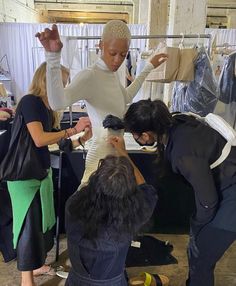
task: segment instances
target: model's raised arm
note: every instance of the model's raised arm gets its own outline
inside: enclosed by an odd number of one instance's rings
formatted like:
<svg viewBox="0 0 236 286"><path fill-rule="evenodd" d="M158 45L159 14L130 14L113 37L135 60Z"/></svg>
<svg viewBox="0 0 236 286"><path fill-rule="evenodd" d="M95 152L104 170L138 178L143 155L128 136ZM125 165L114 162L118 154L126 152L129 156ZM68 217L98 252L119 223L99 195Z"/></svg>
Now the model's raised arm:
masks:
<svg viewBox="0 0 236 286"><path fill-rule="evenodd" d="M154 55L150 60L149 63L147 63L142 71L128 87L126 88L127 92L128 101L127 103L131 102L134 96L137 94L143 83L148 74L155 68L159 66L167 60L167 54L162 53Z"/></svg>
<svg viewBox="0 0 236 286"><path fill-rule="evenodd" d="M61 42L57 26L54 24L51 29L47 28L42 32L35 35L39 40L43 46L45 50L45 56L47 64L47 72L46 76L47 82L47 92L49 103L52 109L55 110L63 109L78 101L82 99L86 99L88 95L88 90L84 91L85 86L87 86L87 75L86 71L82 72L77 75L75 80L73 80L71 84L64 88L62 78L60 60L61 62L61 50L63 46L62 42Z"/></svg>

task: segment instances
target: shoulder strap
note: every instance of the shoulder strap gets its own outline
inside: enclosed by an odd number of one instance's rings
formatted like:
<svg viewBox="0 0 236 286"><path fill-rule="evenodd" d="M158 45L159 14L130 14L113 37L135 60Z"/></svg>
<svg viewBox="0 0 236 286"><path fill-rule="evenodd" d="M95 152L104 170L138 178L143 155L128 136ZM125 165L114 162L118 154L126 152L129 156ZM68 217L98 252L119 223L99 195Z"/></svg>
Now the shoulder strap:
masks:
<svg viewBox="0 0 236 286"><path fill-rule="evenodd" d="M218 115L211 113L209 113L206 117L202 117L197 114L191 112L184 113L184 114L193 116L193 117L204 122L223 136L227 141L227 142L224 147L220 156L215 162L210 165L211 170L212 169L216 167L222 163L228 156L231 150L231 146L236 146L236 131L231 127L229 123L224 120L223 118Z"/></svg>

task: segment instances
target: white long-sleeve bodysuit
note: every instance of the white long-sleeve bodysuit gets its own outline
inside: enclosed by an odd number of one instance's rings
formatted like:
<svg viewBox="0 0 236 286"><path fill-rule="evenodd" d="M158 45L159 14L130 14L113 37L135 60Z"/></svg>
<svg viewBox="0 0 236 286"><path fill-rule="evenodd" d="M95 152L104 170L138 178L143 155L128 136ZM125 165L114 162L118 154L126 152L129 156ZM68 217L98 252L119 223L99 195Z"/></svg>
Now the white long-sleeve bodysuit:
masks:
<svg viewBox="0 0 236 286"><path fill-rule="evenodd" d="M114 154L114 150L111 145L106 142L106 140L109 130L103 128L102 123L106 116L109 114L122 118L126 110L127 104L131 102L133 98L137 93L146 77L154 67L151 63L147 63L143 70L140 74L129 87L125 88L120 83L117 72L113 72L109 70L103 60L99 59L93 66L79 72L72 81L66 88L63 88L61 73L60 58L60 53L56 53L46 52L47 70L47 93L50 105L53 110L63 109L80 100L85 100L86 104L87 112L92 124L93 136L91 146L88 151L86 158L85 171L82 182L86 182L92 172L96 170L98 165L99 160L109 154Z"/></svg>

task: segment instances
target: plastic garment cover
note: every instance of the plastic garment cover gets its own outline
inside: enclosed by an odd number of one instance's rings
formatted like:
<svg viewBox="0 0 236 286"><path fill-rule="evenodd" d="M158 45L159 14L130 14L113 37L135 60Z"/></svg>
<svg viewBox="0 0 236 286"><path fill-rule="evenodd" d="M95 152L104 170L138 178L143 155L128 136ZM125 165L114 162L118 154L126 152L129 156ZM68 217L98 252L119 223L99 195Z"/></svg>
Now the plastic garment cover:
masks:
<svg viewBox="0 0 236 286"><path fill-rule="evenodd" d="M226 104L228 104L232 102L236 102L236 78L235 69L236 53L234 53L225 58L225 59L221 74L219 80L219 100Z"/></svg>
<svg viewBox="0 0 236 286"><path fill-rule="evenodd" d="M219 83L218 87L219 91L219 100L216 107L214 112L222 117L235 129L236 127L236 72L236 53L231 54L225 58L223 67L219 79Z"/></svg>
<svg viewBox="0 0 236 286"><path fill-rule="evenodd" d="M172 104L171 108L173 112L191 112L204 116L213 111L218 100L217 93L217 83L213 74L213 73L209 58L204 48L199 51L197 58L195 62L195 73L194 80L188 83L184 83L177 81L174 86L173 91L172 100Z"/></svg>

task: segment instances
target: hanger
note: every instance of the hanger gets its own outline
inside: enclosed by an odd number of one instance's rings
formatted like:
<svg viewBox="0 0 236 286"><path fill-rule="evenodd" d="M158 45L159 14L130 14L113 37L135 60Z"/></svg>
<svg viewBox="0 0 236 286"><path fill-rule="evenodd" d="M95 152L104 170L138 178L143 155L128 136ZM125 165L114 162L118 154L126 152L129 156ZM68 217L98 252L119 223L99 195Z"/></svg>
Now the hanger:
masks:
<svg viewBox="0 0 236 286"><path fill-rule="evenodd" d="M150 50L141 52L141 59L146 59L150 57L153 53L153 49Z"/></svg>
<svg viewBox="0 0 236 286"><path fill-rule="evenodd" d="M179 48L182 48L180 49L184 48L184 33L180 33L180 34L182 37L179 44Z"/></svg>

